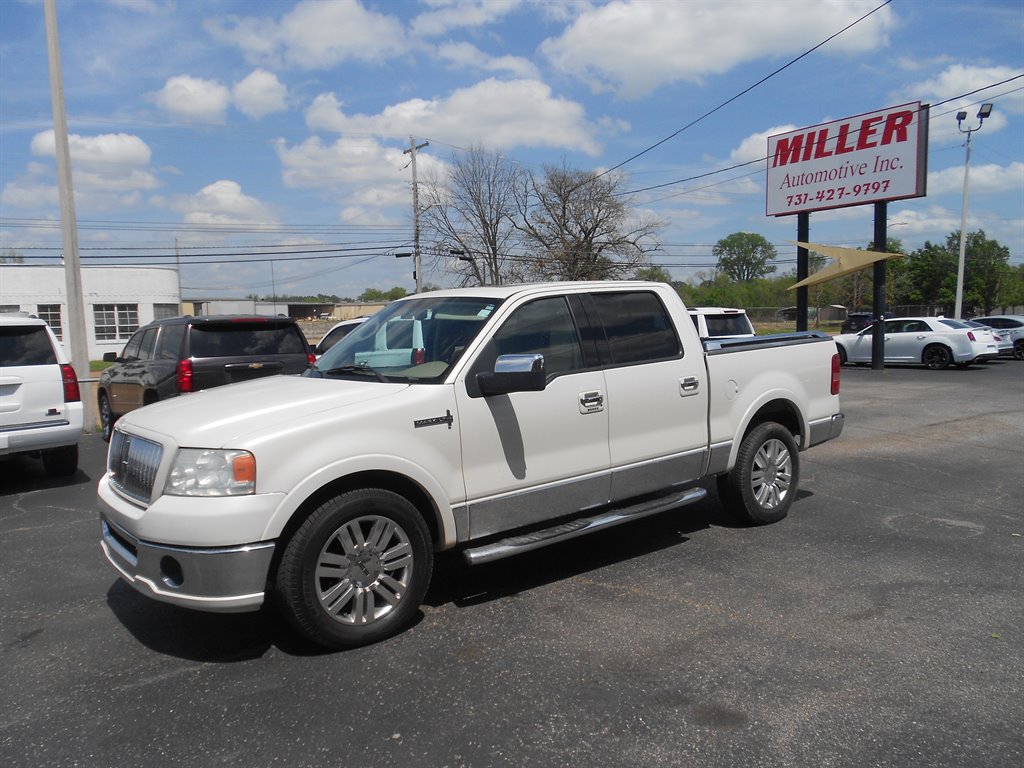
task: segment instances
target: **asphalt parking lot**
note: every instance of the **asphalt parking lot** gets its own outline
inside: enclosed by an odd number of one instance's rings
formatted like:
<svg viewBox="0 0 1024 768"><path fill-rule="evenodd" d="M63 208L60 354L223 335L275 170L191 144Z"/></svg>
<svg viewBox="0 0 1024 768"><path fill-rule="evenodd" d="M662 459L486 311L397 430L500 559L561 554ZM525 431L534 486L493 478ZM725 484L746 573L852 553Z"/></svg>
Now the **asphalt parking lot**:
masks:
<svg viewBox="0 0 1024 768"><path fill-rule="evenodd" d="M844 436L802 455L802 490L787 520L763 528L739 527L720 516L714 494L700 504L515 559L473 568L442 558L420 619L409 631L376 646L330 655L307 646L270 613L229 615L195 613L149 601L116 579L100 552L95 486L103 467L105 445L94 434L84 438L79 475L66 482L46 481L38 462L22 458L0 464L0 757L6 766L759 766L900 766L1010 768L1024 763L1024 362L1006 361L957 370L843 368Z"/></svg>

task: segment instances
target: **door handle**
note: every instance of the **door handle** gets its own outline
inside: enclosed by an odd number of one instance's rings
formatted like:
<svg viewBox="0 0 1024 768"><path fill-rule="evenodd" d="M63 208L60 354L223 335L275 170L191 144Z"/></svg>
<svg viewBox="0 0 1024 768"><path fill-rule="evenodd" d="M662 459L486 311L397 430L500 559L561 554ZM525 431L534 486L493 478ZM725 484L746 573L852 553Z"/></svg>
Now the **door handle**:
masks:
<svg viewBox="0 0 1024 768"><path fill-rule="evenodd" d="M695 395L699 390L699 380L695 377L687 377L679 380L680 390L680 396L685 397Z"/></svg>
<svg viewBox="0 0 1024 768"><path fill-rule="evenodd" d="M579 409L582 414L594 413L603 410L604 397L602 392L598 391L592 391L579 394Z"/></svg>

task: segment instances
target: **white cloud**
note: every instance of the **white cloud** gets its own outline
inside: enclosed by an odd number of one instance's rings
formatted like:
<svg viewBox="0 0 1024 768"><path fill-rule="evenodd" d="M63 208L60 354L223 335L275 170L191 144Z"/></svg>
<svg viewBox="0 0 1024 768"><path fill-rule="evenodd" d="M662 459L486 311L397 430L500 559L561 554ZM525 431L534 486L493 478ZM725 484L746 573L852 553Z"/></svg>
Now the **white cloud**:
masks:
<svg viewBox="0 0 1024 768"><path fill-rule="evenodd" d="M287 107L286 102L288 93L285 85L281 83L274 74L262 69L256 69L245 78L234 85L232 89L232 96L234 104L241 112L255 119L260 119L271 113L284 111Z"/></svg>
<svg viewBox="0 0 1024 768"><path fill-rule="evenodd" d="M1001 97L998 103L999 108L1009 110L1018 114L1024 113L1024 95L1013 83L974 93L994 83L1009 79L1020 74L1020 70L1002 66L985 67L957 64L948 67L933 78L909 85L897 94L898 98L927 101L941 101L962 93L972 93L972 95L962 100L961 104L973 119L977 110L966 106L993 99L1008 89L1016 92ZM951 109L949 105L944 105L943 109ZM992 114L995 118L998 111Z"/></svg>
<svg viewBox="0 0 1024 768"><path fill-rule="evenodd" d="M134 135L120 133L93 136L69 135L68 142L72 163L72 179L77 209L87 211L102 211L137 206L143 203L141 193L159 188L159 180L150 169L151 150L146 143ZM57 187L51 168L41 163L30 163L24 175L5 185L2 198L6 205L28 209L53 205L58 201ZM56 158L56 147L53 129L33 135L30 145L32 154L38 157Z"/></svg>
<svg viewBox="0 0 1024 768"><path fill-rule="evenodd" d="M255 198L244 194L237 182L226 180L219 180L205 187L193 196L177 196L170 201L170 207L181 214L185 223L205 225L223 225L244 226L256 228L274 226L278 223L267 205Z"/></svg>
<svg viewBox="0 0 1024 768"><path fill-rule="evenodd" d="M151 151L147 144L136 136L122 133L92 136L68 135L68 143L72 161L76 166L116 170L128 166L147 166L151 158ZM52 129L35 135L30 143L33 156L56 157L55 133Z"/></svg>
<svg viewBox="0 0 1024 768"><path fill-rule="evenodd" d="M239 47L249 62L273 66L285 66L308 70L330 68L345 61L356 60L379 62L404 53L408 46L405 32L398 18L368 10L355 0L303 0L278 20L264 17L225 17L206 22L205 28L216 40Z"/></svg>
<svg viewBox="0 0 1024 768"><path fill-rule="evenodd" d="M596 154L601 149L595 137L597 128L586 120L583 107L575 102L554 96L548 86L536 80L518 80L506 82L489 79L468 88L456 90L446 99L415 99L390 106L378 115L345 115L334 94L320 94L306 112L307 125L312 130L328 130L340 133L356 132L383 135L428 135L443 136L452 143L466 146L483 143L488 146L505 149L516 147L550 147Z"/></svg>
<svg viewBox="0 0 1024 768"><path fill-rule="evenodd" d="M654 0L616 0L582 13L560 37L546 40L540 50L559 71L586 81L594 91L614 90L623 98L639 98L666 84L679 81L701 82L706 76L724 73L743 63L763 58L777 59L801 53L874 8L876 0L834 0L826 3L815 0L750 0L722 3L715 0L692 0L688 2L658 2ZM830 42L821 52L826 55L863 53L886 45L895 18L887 6Z"/></svg>
<svg viewBox="0 0 1024 768"><path fill-rule="evenodd" d="M528 79L539 79L539 73L535 65L527 59L521 57L511 56L492 57L486 54L475 46L467 42L441 44L437 51L439 56L455 65L469 69L496 72L508 72L517 77Z"/></svg>
<svg viewBox="0 0 1024 768"><path fill-rule="evenodd" d="M446 0L440 2L436 1L427 4L434 6L432 10L420 14L412 22L412 33L421 36L440 36L453 29L481 27L499 20L504 16L522 5L521 0Z"/></svg>
<svg viewBox="0 0 1024 768"><path fill-rule="evenodd" d="M1019 195L1024 184L1024 162L1016 161L1005 167L995 164L972 165L969 172L969 196L1008 192L1015 192ZM962 194L964 178L964 168L956 166L928 174L928 195L934 195L958 193Z"/></svg>
<svg viewBox="0 0 1024 768"><path fill-rule="evenodd" d="M169 77L162 89L152 95L153 102L176 118L190 122L223 124L230 101L231 95L227 87L217 81L200 79L187 75Z"/></svg>
<svg viewBox="0 0 1024 768"><path fill-rule="evenodd" d="M730 160L735 163L739 163L766 158L768 137L796 130L798 126L787 124L770 128L764 131L752 134L743 140L737 148L731 151Z"/></svg>

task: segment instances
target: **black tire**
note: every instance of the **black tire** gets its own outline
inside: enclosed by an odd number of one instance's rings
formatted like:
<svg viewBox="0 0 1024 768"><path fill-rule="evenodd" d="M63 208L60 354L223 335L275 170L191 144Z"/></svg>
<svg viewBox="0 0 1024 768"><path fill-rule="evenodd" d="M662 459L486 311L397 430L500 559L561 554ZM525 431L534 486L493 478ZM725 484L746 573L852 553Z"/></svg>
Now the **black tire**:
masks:
<svg viewBox="0 0 1024 768"><path fill-rule="evenodd" d="M277 602L292 626L317 645L334 649L352 648L376 642L400 632L416 614L428 586L433 564L432 542L425 521L415 507L404 497L383 489L361 489L339 495L322 504L306 519L287 543L277 573L275 588Z"/></svg>
<svg viewBox="0 0 1024 768"><path fill-rule="evenodd" d="M108 396L104 393L100 393L98 405L102 440L109 443L116 420L113 415Z"/></svg>
<svg viewBox="0 0 1024 768"><path fill-rule="evenodd" d="M786 516L795 497L799 482L799 451L792 434L779 423L765 422L751 430L744 438L739 449L735 466L728 474L718 477L718 487L720 499L725 509L739 519L758 525L777 522Z"/></svg>
<svg viewBox="0 0 1024 768"><path fill-rule="evenodd" d="M922 362L928 369L937 370L947 369L952 362L952 355L947 347L938 344L934 344L925 348L922 354Z"/></svg>
<svg viewBox="0 0 1024 768"><path fill-rule="evenodd" d="M42 456L45 473L52 477L65 477L73 475L77 472L79 459L78 444L44 450Z"/></svg>
<svg viewBox="0 0 1024 768"><path fill-rule="evenodd" d="M843 346L837 344L837 351L839 358L840 365L845 365L847 362L847 354Z"/></svg>
<svg viewBox="0 0 1024 768"><path fill-rule="evenodd" d="M1024 340L1019 340L1015 342L1013 350L1014 358L1018 360L1024 360Z"/></svg>

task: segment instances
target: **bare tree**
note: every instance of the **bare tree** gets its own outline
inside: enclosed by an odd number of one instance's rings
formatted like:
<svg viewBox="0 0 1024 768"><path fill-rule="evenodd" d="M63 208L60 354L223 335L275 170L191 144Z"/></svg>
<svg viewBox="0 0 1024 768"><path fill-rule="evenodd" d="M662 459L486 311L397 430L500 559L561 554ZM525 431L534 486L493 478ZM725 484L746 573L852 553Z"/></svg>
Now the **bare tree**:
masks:
<svg viewBox="0 0 1024 768"><path fill-rule="evenodd" d="M516 211L514 194L520 172L517 167L501 153L475 146L454 158L445 177L432 177L424 182L423 194L424 206L422 225L433 239L433 244L428 249L441 269L456 274L461 285L498 285L511 282L521 282L525 274L521 262L512 254L521 238L513 222Z"/></svg>
<svg viewBox="0 0 1024 768"><path fill-rule="evenodd" d="M618 279L630 276L647 264L647 254L659 247L656 236L663 224L649 216L631 220L630 199L620 191L625 177L610 174L601 176L593 172L570 169L563 163L562 167L545 166L542 175L524 176L518 189L517 202L519 213L517 224L525 237L524 244L532 257L531 276L539 279L558 280Z"/></svg>

